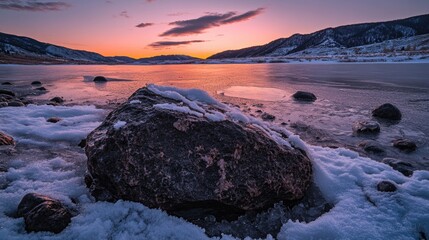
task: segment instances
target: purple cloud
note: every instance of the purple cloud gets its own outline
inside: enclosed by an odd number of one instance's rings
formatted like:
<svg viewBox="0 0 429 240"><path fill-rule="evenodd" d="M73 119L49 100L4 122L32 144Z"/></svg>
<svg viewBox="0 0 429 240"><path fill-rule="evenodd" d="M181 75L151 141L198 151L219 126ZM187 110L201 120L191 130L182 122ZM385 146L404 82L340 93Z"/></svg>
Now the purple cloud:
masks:
<svg viewBox="0 0 429 240"><path fill-rule="evenodd" d="M154 23L141 23L135 26L138 28L143 28L148 27L154 25Z"/></svg>
<svg viewBox="0 0 429 240"><path fill-rule="evenodd" d="M183 36L202 33L206 30L210 28L217 27L222 25L234 23L243 21L248 20L260 14L264 11L264 8L258 8L258 9L244 13L239 15L235 12L230 12L222 14L216 13L210 13L207 15L194 19L173 22L168 25L177 26L161 34L160 36Z"/></svg>
<svg viewBox="0 0 429 240"><path fill-rule="evenodd" d="M188 41L164 41L154 42L154 43L147 45L154 48L164 48L173 46L188 45L194 43L199 43L206 42L203 40L192 40Z"/></svg>
<svg viewBox="0 0 429 240"><path fill-rule="evenodd" d="M71 5L65 2L59 1L41 2L37 1L33 1L25 0L27 1L17 0L1 0L0 3L0 9L10 10L17 11L58 11L63 10L71 6Z"/></svg>

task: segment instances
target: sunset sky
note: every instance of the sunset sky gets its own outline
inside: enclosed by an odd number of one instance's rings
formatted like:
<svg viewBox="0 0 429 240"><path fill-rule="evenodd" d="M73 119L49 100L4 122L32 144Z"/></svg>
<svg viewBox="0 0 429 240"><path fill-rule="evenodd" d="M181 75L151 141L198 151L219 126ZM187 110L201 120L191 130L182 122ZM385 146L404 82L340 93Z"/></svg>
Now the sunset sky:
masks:
<svg viewBox="0 0 429 240"><path fill-rule="evenodd" d="M391 20L429 13L429 0L218 0L214 1L192 0L67 0L58 1L48 0L0 0L0 32L30 37L41 41L71 48L97 52L106 56L129 56L138 58L164 54L184 54L204 58L220 51L264 44L281 37L287 37L295 33L309 33L328 27L357 23Z"/></svg>

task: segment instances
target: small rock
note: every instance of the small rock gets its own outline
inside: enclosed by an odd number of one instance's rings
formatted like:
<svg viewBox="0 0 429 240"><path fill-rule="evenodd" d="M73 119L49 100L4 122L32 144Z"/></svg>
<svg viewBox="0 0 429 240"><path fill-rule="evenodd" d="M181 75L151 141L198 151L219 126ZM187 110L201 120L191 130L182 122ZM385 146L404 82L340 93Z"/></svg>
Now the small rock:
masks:
<svg viewBox="0 0 429 240"><path fill-rule="evenodd" d="M64 102L64 99L60 97L55 97L50 100L52 102L59 103L60 104Z"/></svg>
<svg viewBox="0 0 429 240"><path fill-rule="evenodd" d="M285 122L282 122L281 125L284 126L289 125Z"/></svg>
<svg viewBox="0 0 429 240"><path fill-rule="evenodd" d="M397 159L391 158L385 158L381 161L384 163L390 166L395 170L401 173L405 176L408 176L406 177L412 176L413 172L413 165L410 163L402 161Z"/></svg>
<svg viewBox="0 0 429 240"><path fill-rule="evenodd" d="M2 132L0 132L0 146L5 145L14 145L15 143L14 139L10 136Z"/></svg>
<svg viewBox="0 0 429 240"><path fill-rule="evenodd" d="M105 77L101 76L96 76L93 81L96 82L107 82L107 79Z"/></svg>
<svg viewBox="0 0 429 240"><path fill-rule="evenodd" d="M262 113L263 111L259 109L254 112L258 113Z"/></svg>
<svg viewBox="0 0 429 240"><path fill-rule="evenodd" d="M265 106L261 103L256 103L258 104L253 104L254 107L262 108Z"/></svg>
<svg viewBox="0 0 429 240"><path fill-rule="evenodd" d="M360 122L356 122L353 126L353 132L357 134L362 134L375 133L379 133L380 131L380 126L377 122L371 121L358 121Z"/></svg>
<svg viewBox="0 0 429 240"><path fill-rule="evenodd" d="M79 147L84 148L85 148L86 144L86 139L82 139L78 145Z"/></svg>
<svg viewBox="0 0 429 240"><path fill-rule="evenodd" d="M298 91L292 96L295 100L302 101L314 102L317 98L313 93L301 91Z"/></svg>
<svg viewBox="0 0 429 240"><path fill-rule="evenodd" d="M402 115L399 109L395 106L389 103L387 103L380 106L372 111L372 115L375 117L390 120L401 120L402 116Z"/></svg>
<svg viewBox="0 0 429 240"><path fill-rule="evenodd" d="M48 90L44 87L40 87L35 89L36 90L42 91L46 91Z"/></svg>
<svg viewBox="0 0 429 240"><path fill-rule="evenodd" d="M67 208L62 205L60 201L46 196L34 193L30 193L25 195L21 201L18 206L17 215L20 217L24 216L25 223L25 227L28 232L35 231L35 232L42 231L48 231L58 233L68 226L71 221L72 214Z"/></svg>
<svg viewBox="0 0 429 240"><path fill-rule="evenodd" d="M25 104L19 101L11 101L13 102L9 102L8 105L10 107L21 107L25 106Z"/></svg>
<svg viewBox="0 0 429 240"><path fill-rule="evenodd" d="M406 139L397 139L392 142L394 147L406 152L412 152L416 150L417 148L417 147L416 143L410 140Z"/></svg>
<svg viewBox="0 0 429 240"><path fill-rule="evenodd" d="M261 118L265 121L271 121L275 120L275 116L268 113L263 113L261 116Z"/></svg>
<svg viewBox="0 0 429 240"><path fill-rule="evenodd" d="M393 192L397 190L397 188L394 184L389 181L383 181L379 183L378 182L377 189L378 191L383 192Z"/></svg>
<svg viewBox="0 0 429 240"><path fill-rule="evenodd" d="M12 85L12 83L8 82L5 82L1 83L1 85Z"/></svg>
<svg viewBox="0 0 429 240"><path fill-rule="evenodd" d="M34 81L30 84L33 85L41 85L43 84L39 81Z"/></svg>
<svg viewBox="0 0 429 240"><path fill-rule="evenodd" d="M14 92L6 90L0 89L0 94L2 94L14 97L15 96L17 95L14 93Z"/></svg>
<svg viewBox="0 0 429 240"><path fill-rule="evenodd" d="M52 117L48 119L47 118L47 122L54 123L56 123L62 120L61 118L56 117Z"/></svg>
<svg viewBox="0 0 429 240"><path fill-rule="evenodd" d="M361 147L367 152L375 154L382 154L385 152L381 145L377 142L372 140L366 140L359 143L360 148Z"/></svg>

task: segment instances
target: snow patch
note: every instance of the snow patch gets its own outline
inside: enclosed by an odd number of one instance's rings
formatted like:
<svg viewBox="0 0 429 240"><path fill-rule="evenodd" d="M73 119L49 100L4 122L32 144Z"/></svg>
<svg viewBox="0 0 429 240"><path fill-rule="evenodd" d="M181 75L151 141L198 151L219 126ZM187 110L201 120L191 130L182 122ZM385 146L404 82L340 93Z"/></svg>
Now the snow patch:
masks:
<svg viewBox="0 0 429 240"><path fill-rule="evenodd" d="M115 123L113 127L114 127L115 130L117 130L123 127L128 123L124 121L119 121Z"/></svg>

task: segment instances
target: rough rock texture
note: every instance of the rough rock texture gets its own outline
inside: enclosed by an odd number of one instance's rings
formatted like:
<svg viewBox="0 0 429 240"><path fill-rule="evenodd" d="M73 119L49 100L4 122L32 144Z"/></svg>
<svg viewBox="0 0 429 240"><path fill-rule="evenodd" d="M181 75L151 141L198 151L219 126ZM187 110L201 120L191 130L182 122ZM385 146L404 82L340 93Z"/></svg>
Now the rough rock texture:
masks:
<svg viewBox="0 0 429 240"><path fill-rule="evenodd" d="M372 115L375 117L390 120L394 120L396 121L401 120L402 116L402 115L399 109L395 106L389 103L387 103L380 106L372 111Z"/></svg>
<svg viewBox="0 0 429 240"><path fill-rule="evenodd" d="M226 209L230 212L236 211L265 209L280 201L294 201L303 197L311 182L312 174L311 162L301 150L280 145L267 136L260 128L228 120L215 122L199 116L154 107L153 104L182 104L179 102L154 94L146 88L142 88L129 98L129 102L139 100L138 104L125 103L109 115L103 123L88 136L86 148L88 159L88 169L91 179L86 182L90 185L91 194L99 200L113 200L122 199L140 202L149 207L163 209L171 212L198 206L211 206L215 208Z"/></svg>
<svg viewBox="0 0 429 240"><path fill-rule="evenodd" d="M296 100L301 101L303 101L313 102L318 99L317 98L313 93L301 91L297 91L294 95L291 96Z"/></svg>
<svg viewBox="0 0 429 240"><path fill-rule="evenodd" d="M92 80L95 82L107 82L107 79L105 77L101 76L97 76Z"/></svg>
<svg viewBox="0 0 429 240"><path fill-rule="evenodd" d="M394 184L389 181L383 181L379 183L378 182L377 189L378 191L383 192L393 192L397 190L396 186Z"/></svg>
<svg viewBox="0 0 429 240"><path fill-rule="evenodd" d="M417 148L417 147L416 143L410 140L406 139L397 139L392 142L394 147L406 152L412 152L416 150Z"/></svg>
<svg viewBox="0 0 429 240"><path fill-rule="evenodd" d="M377 122L371 121L358 121L360 122L356 122L353 126L353 132L356 134L364 134L375 133L379 133L380 131L380 126Z"/></svg>
<svg viewBox="0 0 429 240"><path fill-rule="evenodd" d="M54 102L59 104L64 103L64 99L60 97L55 97L53 98L49 101Z"/></svg>
<svg viewBox="0 0 429 240"><path fill-rule="evenodd" d="M56 233L60 232L67 227L71 220L72 215L70 211L65 207L59 201L46 196L34 193L30 193L25 195L19 204L17 214L20 217L24 216L25 223L25 227L28 232L35 231L35 232L42 231L48 231Z"/></svg>
<svg viewBox="0 0 429 240"><path fill-rule="evenodd" d="M2 132L0 132L0 146L5 145L14 145L15 143L14 139L10 136Z"/></svg>
<svg viewBox="0 0 429 240"><path fill-rule="evenodd" d="M413 173L414 168L412 164L407 162L402 161L397 159L391 158L385 158L381 161L386 164L387 164L393 168L395 170L400 172L405 176L411 176Z"/></svg>

